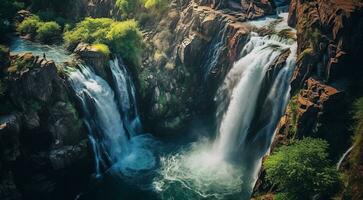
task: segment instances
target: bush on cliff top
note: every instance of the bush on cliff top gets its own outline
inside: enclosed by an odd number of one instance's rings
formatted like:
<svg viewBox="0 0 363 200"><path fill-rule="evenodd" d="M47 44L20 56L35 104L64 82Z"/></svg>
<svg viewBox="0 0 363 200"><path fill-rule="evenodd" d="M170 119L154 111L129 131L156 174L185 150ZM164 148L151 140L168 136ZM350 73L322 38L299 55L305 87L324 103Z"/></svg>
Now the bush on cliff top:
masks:
<svg viewBox="0 0 363 200"><path fill-rule="evenodd" d="M37 34L36 38L40 41L47 43L49 43L56 40L56 38L60 36L61 32L61 27L55 22L43 22L45 23L40 23L37 29Z"/></svg>
<svg viewBox="0 0 363 200"><path fill-rule="evenodd" d="M306 138L299 141L290 146L284 146L278 149L278 150L266 159L265 166L268 180L273 184L277 186L280 191L291 200L303 200L312 198L314 195L319 194L325 197L334 194L335 190L339 185L339 175L337 171L330 163L328 159L328 145L326 141L318 139Z"/></svg>
<svg viewBox="0 0 363 200"><path fill-rule="evenodd" d="M67 46L74 46L80 42L94 43L92 44L100 43L108 45L115 54L120 54L125 61L136 65L139 61L140 56L142 49L143 44L142 41L142 35L139 29L137 24L135 20L130 20L119 22L114 21L108 18L86 18L85 20L77 24L75 28L69 31L65 32L64 37L65 42Z"/></svg>
<svg viewBox="0 0 363 200"><path fill-rule="evenodd" d="M39 17L37 16L32 16L27 18L18 25L17 30L20 34L24 35L26 34L30 34L32 37L36 35L36 32L38 27L41 22Z"/></svg>
<svg viewBox="0 0 363 200"><path fill-rule="evenodd" d="M38 16L32 16L27 18L18 25L17 30L21 35L31 34L30 35L31 37L36 39L40 41L40 42L49 43L55 42L59 37L60 39L61 30L61 26L57 23L53 21L47 22L42 22Z"/></svg>

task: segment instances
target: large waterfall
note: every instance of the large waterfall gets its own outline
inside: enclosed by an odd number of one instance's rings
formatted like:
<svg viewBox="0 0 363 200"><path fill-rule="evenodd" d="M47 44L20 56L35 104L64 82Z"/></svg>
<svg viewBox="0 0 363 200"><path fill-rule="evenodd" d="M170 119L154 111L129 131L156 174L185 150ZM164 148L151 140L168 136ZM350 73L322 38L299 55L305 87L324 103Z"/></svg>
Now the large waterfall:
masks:
<svg viewBox="0 0 363 200"><path fill-rule="evenodd" d="M82 106L82 108L89 131L89 136L93 146L95 157L97 174L100 175L102 171L111 166L114 169L120 170L126 175L131 172L152 168L155 164L155 159L148 147L152 139L147 135L140 132L141 127L137 110L134 87L125 67L116 59L110 62L110 66L115 87L115 93L106 81L94 73L90 67L79 64L79 69L70 69L69 78L72 87Z"/></svg>
<svg viewBox="0 0 363 200"><path fill-rule="evenodd" d="M220 87L215 98L218 106L216 117L220 120L215 141L203 139L181 150L175 154L163 157L161 161L160 178L155 180L154 185L155 189L160 192L163 199L167 199L172 194L176 196L180 195L188 199L249 199L261 165L262 158L268 153L274 134L277 123L284 112L289 98L291 76L295 66L296 43L293 39L283 38L277 35L260 36L255 33L251 33L250 39L241 52L241 59L236 62L225 78L224 82ZM285 20L278 19L277 23L271 17L250 24L260 26L265 26L275 22L275 28L277 32L286 28L282 24L287 24ZM272 63L286 52L290 53L283 66L273 69ZM176 192L178 187L184 189L181 195ZM268 75L270 70L274 71L272 79Z"/></svg>

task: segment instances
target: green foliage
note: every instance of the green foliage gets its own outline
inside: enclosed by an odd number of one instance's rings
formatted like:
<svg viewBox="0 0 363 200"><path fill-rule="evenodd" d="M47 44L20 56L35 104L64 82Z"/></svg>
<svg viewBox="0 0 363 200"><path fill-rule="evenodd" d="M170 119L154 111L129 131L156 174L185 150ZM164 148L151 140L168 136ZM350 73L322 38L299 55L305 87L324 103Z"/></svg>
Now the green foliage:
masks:
<svg viewBox="0 0 363 200"><path fill-rule="evenodd" d="M275 200L290 200L288 195L285 193L279 193L275 195Z"/></svg>
<svg viewBox="0 0 363 200"><path fill-rule="evenodd" d="M136 10L136 9L140 4L140 0L117 0L115 5L117 9L118 9L122 16L126 17L132 15L133 15Z"/></svg>
<svg viewBox="0 0 363 200"><path fill-rule="evenodd" d="M75 28L71 30L64 33L64 40L67 46L73 46L76 44L80 42L95 43L106 43L106 38L107 34L110 30L111 24L115 23L112 19L106 18L86 18L86 19L77 24Z"/></svg>
<svg viewBox="0 0 363 200"><path fill-rule="evenodd" d="M166 1L164 0L145 0L144 3L144 7L148 9L158 9L162 8L166 6Z"/></svg>
<svg viewBox="0 0 363 200"><path fill-rule="evenodd" d="M17 28L17 31L21 33L20 34L24 35L26 34L30 34L31 36L35 36L39 25L41 22L39 17L37 16L32 16L25 19L25 20L21 22Z"/></svg>
<svg viewBox="0 0 363 200"><path fill-rule="evenodd" d="M114 53L121 55L126 61L133 64L138 64L143 45L142 40L142 35L135 20L130 20L117 22L107 18L86 18L85 20L77 24L75 28L70 31L65 32L64 38L66 45L70 46L74 46L80 42L95 43L99 43L108 45Z"/></svg>
<svg viewBox="0 0 363 200"><path fill-rule="evenodd" d="M61 27L55 22L43 22L45 23L40 23L37 29L37 35L36 37L39 41L47 43L54 41L60 35L61 31Z"/></svg>
<svg viewBox="0 0 363 200"><path fill-rule="evenodd" d="M107 56L110 56L111 53L108 46L107 45L98 43L99 44L93 44L92 47L94 49L97 51L102 53L103 54Z"/></svg>
<svg viewBox="0 0 363 200"><path fill-rule="evenodd" d="M302 200L309 199L316 194L320 194L324 196L329 196L333 194L339 182L339 175L336 169L330 165L328 158L328 145L326 141L318 139L306 138L299 141L290 146L284 146L280 148L266 160L265 165L268 180L273 184L277 186L279 190L286 194L290 200Z"/></svg>
<svg viewBox="0 0 363 200"><path fill-rule="evenodd" d="M350 162L354 165L356 165L363 164L363 160L361 157L361 155L363 151L363 97L357 100L354 105L354 115L353 117L356 121L355 130L355 134L353 138L354 146L350 156Z"/></svg>
<svg viewBox="0 0 363 200"><path fill-rule="evenodd" d="M139 13L145 13L143 12L137 12L141 9L145 8L149 10L155 11L160 13L164 11L168 4L170 0L116 0L116 4L115 5L116 7L119 11L122 16L126 18L136 17Z"/></svg>
<svg viewBox="0 0 363 200"><path fill-rule="evenodd" d="M126 61L136 65L139 61L141 55L143 42L142 41L142 35L135 20L129 20L127 21L121 22L113 24L110 31L107 35L107 39L109 40L109 43L114 51L121 54L121 55Z"/></svg>
<svg viewBox="0 0 363 200"><path fill-rule="evenodd" d="M41 42L48 43L54 42L56 39L60 37L61 31L61 26L57 23L53 21L47 22L45 22L41 21L39 17L34 15L25 19L25 20L18 25L17 30L20 34L25 35L30 33L31 37L35 38Z"/></svg>

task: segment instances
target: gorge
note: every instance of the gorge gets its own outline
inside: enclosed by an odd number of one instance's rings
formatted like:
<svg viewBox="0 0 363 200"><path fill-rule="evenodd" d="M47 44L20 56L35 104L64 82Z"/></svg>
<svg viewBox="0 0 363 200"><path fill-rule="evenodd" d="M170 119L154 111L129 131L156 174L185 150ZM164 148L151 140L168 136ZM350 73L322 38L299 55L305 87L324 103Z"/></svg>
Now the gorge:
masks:
<svg viewBox="0 0 363 200"><path fill-rule="evenodd" d="M362 199L362 130L363 119L362 82L359 55L362 49L363 23L363 1L247 0L238 1L220 0L170 0L151 1L105 0L52 2L42 1L6 1L18 7L18 11L5 20L17 28L9 30L1 46L0 73L0 199L76 199L80 200L117 199L253 199L257 200L288 199ZM51 33L42 33L42 27L55 28ZM0 19L5 16L6 12L0 9ZM33 23L36 31L30 32Z"/></svg>

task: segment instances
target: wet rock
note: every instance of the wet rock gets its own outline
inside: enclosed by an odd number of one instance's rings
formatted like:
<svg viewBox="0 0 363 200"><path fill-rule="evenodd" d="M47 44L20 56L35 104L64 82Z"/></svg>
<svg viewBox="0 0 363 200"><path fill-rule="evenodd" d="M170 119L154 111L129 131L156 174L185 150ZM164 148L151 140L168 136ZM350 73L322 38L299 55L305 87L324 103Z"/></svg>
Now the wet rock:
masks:
<svg viewBox="0 0 363 200"><path fill-rule="evenodd" d="M78 162L85 162L85 160L89 159L89 152L88 139L81 141L79 144L71 146L64 146L60 148L52 150L49 156L51 164L54 170L58 170L66 168L71 166Z"/></svg>
<svg viewBox="0 0 363 200"><path fill-rule="evenodd" d="M109 57L100 52L96 49L92 47L92 45L85 43L81 43L75 48L74 53L75 53L84 61L89 65L92 66L96 73L103 78L107 80L108 80L107 75L106 67L108 66Z"/></svg>

